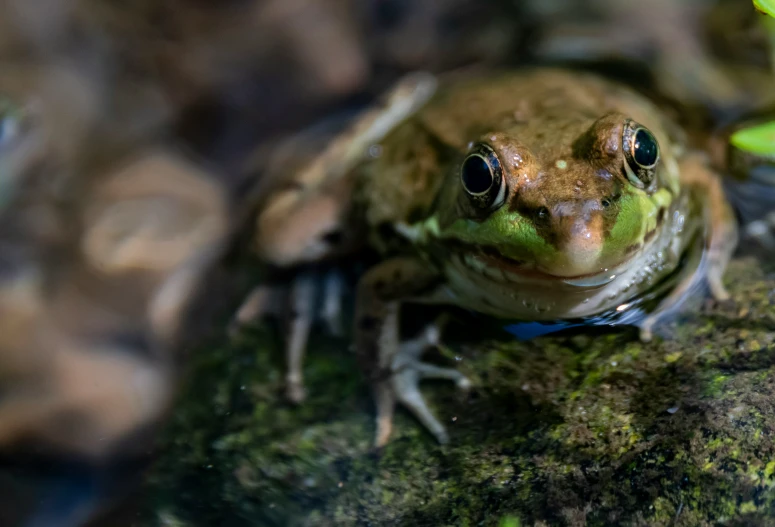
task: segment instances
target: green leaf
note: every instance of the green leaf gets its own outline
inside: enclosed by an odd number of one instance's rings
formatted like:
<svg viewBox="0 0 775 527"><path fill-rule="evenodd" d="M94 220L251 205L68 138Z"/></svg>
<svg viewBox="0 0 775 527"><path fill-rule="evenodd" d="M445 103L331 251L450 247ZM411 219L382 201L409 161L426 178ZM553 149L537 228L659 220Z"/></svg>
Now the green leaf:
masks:
<svg viewBox="0 0 775 527"><path fill-rule="evenodd" d="M775 0L753 0L754 7L759 11L772 17L775 17Z"/></svg>
<svg viewBox="0 0 775 527"><path fill-rule="evenodd" d="M775 157L775 121L771 121L763 124L741 129L733 133L730 138L730 142L736 147L742 150L758 155L769 157Z"/></svg>

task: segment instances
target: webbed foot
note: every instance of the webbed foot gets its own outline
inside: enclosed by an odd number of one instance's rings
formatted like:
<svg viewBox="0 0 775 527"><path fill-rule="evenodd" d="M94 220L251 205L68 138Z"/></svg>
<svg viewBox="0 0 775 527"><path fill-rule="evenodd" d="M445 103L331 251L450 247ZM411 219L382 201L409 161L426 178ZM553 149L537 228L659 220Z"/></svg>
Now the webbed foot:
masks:
<svg viewBox="0 0 775 527"><path fill-rule="evenodd" d="M391 366L392 375L389 379L380 383L376 389L377 409L377 429L375 446L379 448L387 443L391 432L394 409L397 402L402 404L432 433L439 443L444 444L448 443L449 439L445 426L433 415L419 389L419 382L424 379L443 379L454 381L459 389L468 390L471 386L470 380L457 370L423 362L420 359L424 351L439 344L440 329L434 324L427 327L420 336L401 345L399 351L393 358Z"/></svg>

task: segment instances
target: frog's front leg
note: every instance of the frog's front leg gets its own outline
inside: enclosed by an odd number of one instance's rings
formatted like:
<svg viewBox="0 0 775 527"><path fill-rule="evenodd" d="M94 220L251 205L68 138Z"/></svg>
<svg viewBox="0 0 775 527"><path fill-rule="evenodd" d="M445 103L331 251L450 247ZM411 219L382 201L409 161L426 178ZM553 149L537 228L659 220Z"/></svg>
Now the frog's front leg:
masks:
<svg viewBox="0 0 775 527"><path fill-rule="evenodd" d="M315 272L302 272L294 279L290 292L290 311L288 319L286 358L288 365L286 376L286 394L289 400L295 403L300 403L306 398L306 392L304 388L302 366L309 336L316 315L315 311L316 297L318 279Z"/></svg>
<svg viewBox="0 0 775 527"><path fill-rule="evenodd" d="M435 76L424 73L416 73L402 78L380 103L365 111L343 132L332 139L325 149L301 170L287 175L259 213L256 220L255 244L257 252L264 261L283 267L318 261L353 248L347 214L357 173L356 167L368 158L370 149L427 102L436 90Z"/></svg>
<svg viewBox="0 0 775 527"><path fill-rule="evenodd" d="M719 301L729 300L729 295L724 286L722 279L732 255L736 249L739 238L737 223L734 212L725 195L721 179L708 166L702 158L696 156L688 159L682 165L682 184L687 185L695 190L704 206L704 219L707 231L706 238L707 266L704 270L704 274L709 284L712 296Z"/></svg>
<svg viewBox="0 0 775 527"><path fill-rule="evenodd" d="M309 336L314 324L320 319L324 322L330 334L341 337L341 304L345 286L344 278L338 268L322 270L313 267L300 270L293 278L289 284L263 284L256 287L245 300L230 324L229 333L232 338L236 336L240 329L247 324L273 316L280 318L287 336L285 355L287 361L286 382L286 394L289 400L295 403L301 403L306 395L303 380L303 363ZM319 297L322 293L322 310L318 312Z"/></svg>
<svg viewBox="0 0 775 527"><path fill-rule="evenodd" d="M391 433L395 403L399 402L406 406L442 444L448 441L446 429L431 412L418 388L419 381L425 378L437 378L453 380L462 388L470 387L470 383L462 374L454 370L424 363L419 360L424 350L438 342L438 332L433 328L429 328L417 339L401 344L399 334L399 311L401 303L432 294L439 283L439 276L428 268L427 264L413 258L396 258L385 262L371 269L359 282L356 304L356 348L359 361L374 391L377 410L377 427L375 444L378 448L386 444Z"/></svg>
<svg viewBox="0 0 775 527"><path fill-rule="evenodd" d="M684 160L680 168L681 184L694 193L694 197L702 207L705 230L705 238L704 253L698 269L682 280L659 305L656 310L641 323L640 330L641 339L645 341L651 340L653 327L663 315L679 304L695 286L699 285L703 279L708 283L712 297L718 301L729 300L729 294L723 284L722 278L738 242L738 231L734 212L725 196L720 178L710 169L700 156L691 156Z"/></svg>

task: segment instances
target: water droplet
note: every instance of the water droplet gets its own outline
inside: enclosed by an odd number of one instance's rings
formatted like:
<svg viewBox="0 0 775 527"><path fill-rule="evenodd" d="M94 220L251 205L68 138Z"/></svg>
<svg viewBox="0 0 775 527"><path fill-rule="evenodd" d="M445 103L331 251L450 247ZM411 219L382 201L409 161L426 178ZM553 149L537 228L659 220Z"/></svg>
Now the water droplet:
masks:
<svg viewBox="0 0 775 527"><path fill-rule="evenodd" d="M368 155L372 158L378 158L381 156L382 152L382 146L378 144L374 144L369 147L368 151Z"/></svg>

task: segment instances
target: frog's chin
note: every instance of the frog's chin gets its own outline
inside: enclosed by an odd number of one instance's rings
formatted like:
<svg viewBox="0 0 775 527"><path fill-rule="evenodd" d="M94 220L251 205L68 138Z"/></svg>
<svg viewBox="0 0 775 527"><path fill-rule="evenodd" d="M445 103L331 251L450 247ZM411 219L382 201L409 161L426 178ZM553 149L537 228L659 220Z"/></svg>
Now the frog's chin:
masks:
<svg viewBox="0 0 775 527"><path fill-rule="evenodd" d="M556 275L530 266L525 262L518 261L499 254L489 252L485 254L468 252L462 255L461 260L464 265L475 272L482 274L498 282L509 283L541 282L562 283L572 286L583 288L595 288L603 286L613 281L619 273L619 269L626 267L628 260L621 261L614 267L602 269L598 272L571 276Z"/></svg>

